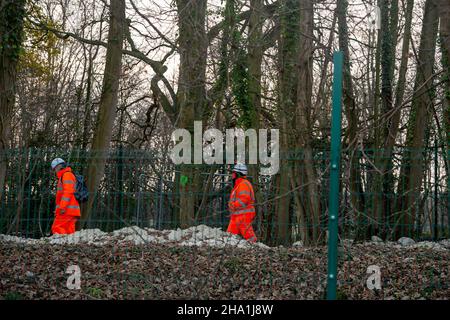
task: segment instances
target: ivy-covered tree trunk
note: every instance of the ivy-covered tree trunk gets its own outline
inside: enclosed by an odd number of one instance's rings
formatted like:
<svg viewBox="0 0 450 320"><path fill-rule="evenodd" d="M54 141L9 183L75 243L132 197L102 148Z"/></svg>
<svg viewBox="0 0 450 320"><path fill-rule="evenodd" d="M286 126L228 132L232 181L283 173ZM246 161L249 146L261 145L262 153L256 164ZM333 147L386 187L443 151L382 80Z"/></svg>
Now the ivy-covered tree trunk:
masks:
<svg viewBox="0 0 450 320"><path fill-rule="evenodd" d="M428 109L432 107L434 97L433 80L432 82L439 17L439 12L432 0L427 0L425 6L417 65L416 77L414 88L414 95L412 103L410 116L408 122L406 148L403 155L399 178L398 191L397 214L393 232L396 236L396 238L404 236L414 236L414 228L422 197L421 186L425 168L423 159L425 142L425 135L429 125L429 113Z"/></svg>
<svg viewBox="0 0 450 320"><path fill-rule="evenodd" d="M7 167L7 151L10 147L10 129L15 102L16 71L22 43L23 35L23 21L25 14L25 0L0 0L0 201L1 203L3 193Z"/></svg>
<svg viewBox="0 0 450 320"><path fill-rule="evenodd" d="M309 233L303 236L305 240L305 245L315 245L326 240L321 228L320 217L321 216L319 189L312 145L312 112L313 62L314 45L313 41L314 37L314 0L305 0L300 2L299 13L299 49L297 70L299 75L298 82L296 109L297 126L296 129L296 145L302 149L302 158L297 163L296 174L298 186L303 186L304 196L303 201L306 227L302 230Z"/></svg>
<svg viewBox="0 0 450 320"><path fill-rule="evenodd" d="M194 132L194 121L203 121L203 114L205 109L206 99L205 77L206 75L207 41L205 25L205 21L207 4L206 0L191 1L189 0L177 0L179 35L178 43L179 47L180 61L177 97L177 101L179 110L179 121L174 125L178 128L182 128L186 129L190 132L192 137ZM202 188L200 172L201 166L193 164L178 165L179 177L176 182L179 195L179 222L181 227L188 227L194 223L195 211L200 198L199 191Z"/></svg>
<svg viewBox="0 0 450 320"><path fill-rule="evenodd" d="M278 107L277 105L280 133L280 169L275 178L276 193L277 199L274 203L274 216L273 218L274 230L268 228L267 233L271 235L274 240L274 244L286 244L290 242L291 227L290 214L291 202L290 186L295 182L292 177L293 173L292 162L288 158L293 154L294 140L292 128L296 127L295 111L297 96L298 73L296 68L297 64L299 49L299 31L300 31L298 19L299 0L284 0L280 2L279 13L279 20L280 30L278 42ZM304 216L303 212L299 215L303 219ZM297 210L302 210L304 207L298 207ZM301 224L300 228L306 227Z"/></svg>
<svg viewBox="0 0 450 320"><path fill-rule="evenodd" d="M444 117L445 125L447 136L447 148L450 148L450 83L450 2L446 0L436 0L436 5L439 9L440 19L440 39L442 55L442 63L444 71L444 87L445 89L444 94L445 94L444 98L447 108L444 109Z"/></svg>
<svg viewBox="0 0 450 320"><path fill-rule="evenodd" d="M260 126L261 98L261 69L263 54L263 45L262 32L264 20L263 13L263 0L250 0L250 13L248 33L248 54L247 58L248 70L248 92L250 107L253 111L250 123L250 128L258 130ZM249 174L252 178L253 186L257 203L262 202L262 195L259 186L259 176L258 164L248 166L249 170ZM256 207L257 213L259 213L258 207Z"/></svg>
<svg viewBox="0 0 450 320"><path fill-rule="evenodd" d="M377 127L380 127L375 138L374 151L373 149L375 167L379 170L373 172L373 182L370 187L372 191L372 196L371 221L367 224L370 226L366 236L368 237L374 234L385 235L386 218L389 210L389 198L388 194L392 192L393 182L391 173L387 171L388 158L390 157L391 151L386 148L389 135L393 129L390 121L384 118L392 111L393 105L393 83L395 59L395 51L397 40L398 8L398 0L391 1L383 0L381 4L381 31L380 29L381 42L381 111L378 118L373 120Z"/></svg>
<svg viewBox="0 0 450 320"><path fill-rule="evenodd" d="M250 107L253 109L250 127L254 129L259 129L259 117L261 106L261 69L263 53L262 28L264 22L262 13L263 11L263 0L250 0L250 9L251 11L249 20L248 53L248 92L250 103Z"/></svg>
<svg viewBox="0 0 450 320"><path fill-rule="evenodd" d="M443 105L444 131L445 129L443 147L444 150L443 155L446 162L445 166L446 174L449 178L450 170L450 2L446 0L436 0L435 3L439 9L440 19L440 28L439 32L442 56L442 65L444 72L442 77L443 81L444 96L442 99ZM447 178L447 212L449 212L450 201L450 179ZM450 234L450 216L448 216L448 230Z"/></svg>
<svg viewBox="0 0 450 320"><path fill-rule="evenodd" d="M108 155L114 122L116 117L116 111L118 100L119 80L121 75L122 63L122 52L124 36L125 18L125 5L124 0L111 0L110 5L110 18L105 68L104 70L102 91L97 122L91 149L91 155L87 170L87 186L91 195L87 204L82 213L82 219L85 220L90 216L92 209L96 193L103 175L106 161Z"/></svg>
<svg viewBox="0 0 450 320"><path fill-rule="evenodd" d="M392 225L394 222L392 218L392 214L395 210L395 197L388 198L388 194L395 194L394 185L394 174L391 169L394 168L392 156L394 151L395 142L399 129L401 110L401 106L403 102L406 84L406 76L408 67L411 32L412 17L414 4L414 0L408 0L406 4L405 20L400 65L395 94L395 100L390 119L386 121L388 124L387 132L383 143L384 152L379 168L384 174L381 188L383 188L384 197L383 201L384 205L384 216L388 225ZM383 235L388 237L389 233ZM374 204L374 208L378 207ZM385 231L389 231L387 227Z"/></svg>

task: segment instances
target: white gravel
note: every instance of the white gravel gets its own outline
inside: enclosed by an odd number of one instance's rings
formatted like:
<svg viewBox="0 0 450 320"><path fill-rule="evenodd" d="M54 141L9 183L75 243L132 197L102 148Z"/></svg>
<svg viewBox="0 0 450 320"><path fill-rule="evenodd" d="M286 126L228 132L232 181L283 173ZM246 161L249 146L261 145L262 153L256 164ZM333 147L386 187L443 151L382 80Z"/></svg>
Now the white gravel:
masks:
<svg viewBox="0 0 450 320"><path fill-rule="evenodd" d="M380 238L376 236L372 236L371 239L372 242L381 243L384 241Z"/></svg>
<svg viewBox="0 0 450 320"><path fill-rule="evenodd" d="M127 227L108 233L104 232L99 229L87 229L76 232L70 235L55 235L38 239L23 238L15 236L0 234L0 242L11 242L23 244L77 244L104 245L110 243L131 243L137 245L152 244L173 244L183 246L208 246L221 248L228 247L234 247L247 249L256 247L264 249L270 249L270 247L264 244L259 242L251 244L242 238L223 231L219 228L214 228L204 225L198 225L187 229L165 230L158 230L150 228L140 228L136 226ZM379 237L372 237L371 241L365 243L365 245L375 244L384 246L407 249L422 248L439 251L450 250L450 238L436 242L427 241L417 242L409 238L402 238L395 242L383 242ZM298 241L293 244L293 247L303 247L302 241ZM346 244L351 246L353 241L346 239Z"/></svg>
<svg viewBox="0 0 450 320"><path fill-rule="evenodd" d="M445 247L439 243L428 241L422 241L424 242L419 242L412 245L411 246L411 247L416 248L426 248L435 250L440 251L445 251L446 249L446 247Z"/></svg>
<svg viewBox="0 0 450 320"><path fill-rule="evenodd" d="M232 246L240 248L250 248L254 246L267 249L270 248L262 243L251 244L245 240L239 237L223 231L219 228L214 228L203 225L199 225L187 229L165 230L158 230L150 228L143 229L136 226L127 227L108 233L104 232L99 229L87 229L79 231L69 235L55 235L38 239L32 239L0 234L0 241L27 244L77 244L82 243L96 245L102 245L113 242L118 243L133 243L137 245L152 243L168 243L177 244L183 246L209 246L222 248L226 246Z"/></svg>
<svg viewBox="0 0 450 320"><path fill-rule="evenodd" d="M444 247L448 249L450 249L450 239L445 239L440 241L439 240L439 244Z"/></svg>
<svg viewBox="0 0 450 320"><path fill-rule="evenodd" d="M413 239L406 237L400 237L402 238L398 239L398 243L402 245L403 246L407 246L415 244L415 241Z"/></svg>

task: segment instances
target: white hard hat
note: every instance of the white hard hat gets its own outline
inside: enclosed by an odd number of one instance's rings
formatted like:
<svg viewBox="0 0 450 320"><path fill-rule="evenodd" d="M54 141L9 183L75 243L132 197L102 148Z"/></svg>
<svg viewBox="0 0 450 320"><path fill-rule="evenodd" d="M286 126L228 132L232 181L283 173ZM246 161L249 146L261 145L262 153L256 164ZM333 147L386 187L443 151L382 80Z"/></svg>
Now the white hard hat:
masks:
<svg viewBox="0 0 450 320"><path fill-rule="evenodd" d="M248 169L247 171L247 166L245 164L241 164L240 163L236 164L232 170L232 171L242 173L243 175L247 175Z"/></svg>
<svg viewBox="0 0 450 320"><path fill-rule="evenodd" d="M65 161L63 159L59 158L55 158L51 163L51 168L54 169L55 169L55 167L61 164L65 164Z"/></svg>

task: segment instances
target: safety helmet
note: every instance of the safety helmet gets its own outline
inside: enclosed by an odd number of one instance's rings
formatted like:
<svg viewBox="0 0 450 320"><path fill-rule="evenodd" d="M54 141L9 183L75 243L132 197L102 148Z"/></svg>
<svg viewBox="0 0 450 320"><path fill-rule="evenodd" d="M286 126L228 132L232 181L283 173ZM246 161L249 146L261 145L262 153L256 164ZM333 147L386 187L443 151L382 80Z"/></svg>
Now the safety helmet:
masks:
<svg viewBox="0 0 450 320"><path fill-rule="evenodd" d="M56 168L55 167L61 164L65 164L66 163L63 159L59 158L55 158L51 163L51 166L52 170Z"/></svg>
<svg viewBox="0 0 450 320"><path fill-rule="evenodd" d="M238 172L244 174L242 175L247 175L248 169L247 171L247 166L245 164L241 164L239 163L237 164L236 164L232 170L234 172Z"/></svg>

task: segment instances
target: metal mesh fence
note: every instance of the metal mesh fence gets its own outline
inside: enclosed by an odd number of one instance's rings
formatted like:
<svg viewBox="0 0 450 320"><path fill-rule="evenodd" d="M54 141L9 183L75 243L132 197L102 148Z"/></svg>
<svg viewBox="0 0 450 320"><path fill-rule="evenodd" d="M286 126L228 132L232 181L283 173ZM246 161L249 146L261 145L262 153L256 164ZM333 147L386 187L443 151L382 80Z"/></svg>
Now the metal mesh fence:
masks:
<svg viewBox="0 0 450 320"><path fill-rule="evenodd" d="M186 195L179 191L180 169L158 152L121 149L110 150L107 157L104 177L96 194L92 213L83 226L85 234L74 240L66 236L66 246L54 245L65 241L62 236L54 236L42 242L39 238L50 236L50 228L54 218L56 180L48 165L55 156L64 157L75 172L84 174L92 153L83 150L17 149L7 151L8 172L1 198L0 234L4 235L2 239L2 297L47 298L134 298L159 299L188 298L211 299L217 298L270 299L321 299L326 298L328 213L330 176L330 152L324 149L302 150L281 154L278 175L249 177L255 187L257 216L253 224L260 245L251 245L224 235L229 222L228 203L231 188L228 165L195 165L195 174L201 182ZM337 262L338 298L448 298L450 292L448 243L449 233L448 154L438 146L420 150L423 177L420 189L412 190L401 187L405 180L405 157L418 153L399 148L386 153L379 150L343 150L341 157ZM187 226L182 226L180 200L182 196L194 197L195 213ZM80 290L67 289L66 282L69 275L65 273L70 265L80 266L83 282ZM376 274L381 271L381 286L367 284L368 278ZM31 281L37 288L30 291L16 284ZM387 159L387 169L382 176L377 165ZM35 240L16 240L13 246L5 235ZM403 244L402 236L412 238L415 244ZM85 236L91 230L92 237Z"/></svg>

